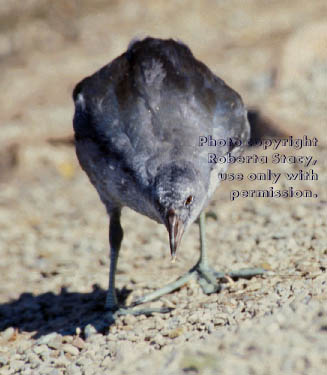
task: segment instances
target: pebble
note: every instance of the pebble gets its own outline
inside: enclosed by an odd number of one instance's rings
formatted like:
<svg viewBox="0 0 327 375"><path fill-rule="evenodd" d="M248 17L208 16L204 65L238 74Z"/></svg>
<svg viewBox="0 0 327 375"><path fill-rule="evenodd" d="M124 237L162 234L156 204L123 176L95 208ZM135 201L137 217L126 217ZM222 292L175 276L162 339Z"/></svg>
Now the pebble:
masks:
<svg viewBox="0 0 327 375"><path fill-rule="evenodd" d="M174 339L181 335L184 331L184 328L180 326L174 329L170 331L169 330L168 336L170 339Z"/></svg>
<svg viewBox="0 0 327 375"><path fill-rule="evenodd" d="M93 345L91 346L98 345L103 345L106 341L106 337L102 334L98 333L88 338L87 343Z"/></svg>
<svg viewBox="0 0 327 375"><path fill-rule="evenodd" d="M117 336L118 340L126 340L127 336L127 333L125 332L119 332Z"/></svg>
<svg viewBox="0 0 327 375"><path fill-rule="evenodd" d="M37 345L33 347L33 350L36 354L41 355L49 351L48 347L44 344L40 345Z"/></svg>
<svg viewBox="0 0 327 375"><path fill-rule="evenodd" d="M9 341L14 337L15 333L15 329L12 327L8 327L7 329L2 332L1 337L4 341Z"/></svg>
<svg viewBox="0 0 327 375"><path fill-rule="evenodd" d="M116 341L118 340L117 335L113 334L114 333L109 333L107 339L107 341Z"/></svg>
<svg viewBox="0 0 327 375"><path fill-rule="evenodd" d="M6 365L9 361L8 357L4 356L5 355L0 355L0 367L2 367Z"/></svg>
<svg viewBox="0 0 327 375"><path fill-rule="evenodd" d="M81 338L77 336L78 337L76 337L72 340L71 344L79 349L81 349L85 348L85 341L81 339Z"/></svg>
<svg viewBox="0 0 327 375"><path fill-rule="evenodd" d="M37 345L48 344L49 342L50 341L58 336L60 336L55 332L48 334L39 338L36 342Z"/></svg>
<svg viewBox="0 0 327 375"><path fill-rule="evenodd" d="M137 323L137 318L133 315L127 315L123 317L123 323L128 326L132 326Z"/></svg>
<svg viewBox="0 0 327 375"><path fill-rule="evenodd" d="M58 335L54 337L50 340L49 341L47 345L49 348L54 349L60 349L60 348L62 345L62 340L60 336Z"/></svg>
<svg viewBox="0 0 327 375"><path fill-rule="evenodd" d="M85 357L82 357L78 359L77 358L76 365L77 365L84 368L90 367L92 365L93 361L92 359L84 356Z"/></svg>
<svg viewBox="0 0 327 375"><path fill-rule="evenodd" d="M152 339L153 341L162 347L166 342L166 339L162 336L164 335L162 335L158 333L158 334L155 335Z"/></svg>
<svg viewBox="0 0 327 375"><path fill-rule="evenodd" d="M47 363L43 364L38 368L38 374L46 375L50 375L52 373L53 369L53 367L49 364L45 364Z"/></svg>
<svg viewBox="0 0 327 375"><path fill-rule="evenodd" d="M198 322L199 322L200 318L200 316L201 316L199 312L194 312L196 313L191 314L188 319L188 322L192 324L194 324Z"/></svg>
<svg viewBox="0 0 327 375"><path fill-rule="evenodd" d="M126 335L126 339L130 341L134 342L138 341L139 336L134 333L136 332L130 331L132 332L128 332Z"/></svg>
<svg viewBox="0 0 327 375"><path fill-rule="evenodd" d="M66 370L66 374L69 375L81 375L82 373L80 368L74 364L71 364L67 366Z"/></svg>
<svg viewBox="0 0 327 375"><path fill-rule="evenodd" d="M62 348L65 353L68 353L74 356L78 355L79 353L79 352L78 348L70 344L63 344Z"/></svg>
<svg viewBox="0 0 327 375"><path fill-rule="evenodd" d="M64 367L64 368L68 366L70 363L70 362L62 352L61 355L57 358L55 362L56 364L56 366L60 367Z"/></svg>
<svg viewBox="0 0 327 375"><path fill-rule="evenodd" d="M72 342L74 338L74 337L70 335L67 335L62 337L62 342L67 343L72 343Z"/></svg>
<svg viewBox="0 0 327 375"><path fill-rule="evenodd" d="M60 350L51 350L50 355L51 358L58 358L60 355Z"/></svg>
<svg viewBox="0 0 327 375"><path fill-rule="evenodd" d="M15 371L19 370L19 369L23 368L24 364L25 365L24 361L20 360L11 360L10 363L10 369L14 370Z"/></svg>
<svg viewBox="0 0 327 375"><path fill-rule="evenodd" d="M113 361L111 357L110 356L106 356L102 362L101 365L103 367L107 367L111 366Z"/></svg>
<svg viewBox="0 0 327 375"><path fill-rule="evenodd" d="M93 325L89 324L84 328L84 333L86 340L92 336L98 333L96 329Z"/></svg>
<svg viewBox="0 0 327 375"><path fill-rule="evenodd" d="M155 324L156 329L160 331L161 330L165 327L165 321L162 319L158 317L156 317Z"/></svg>
<svg viewBox="0 0 327 375"><path fill-rule="evenodd" d="M213 323L215 326L224 325L229 321L229 318L227 314L218 314L220 315L216 315L213 320Z"/></svg>
<svg viewBox="0 0 327 375"><path fill-rule="evenodd" d="M29 349L31 346L31 342L30 342L27 340L23 340L19 342L17 346L17 353L22 354L24 354L28 348Z"/></svg>

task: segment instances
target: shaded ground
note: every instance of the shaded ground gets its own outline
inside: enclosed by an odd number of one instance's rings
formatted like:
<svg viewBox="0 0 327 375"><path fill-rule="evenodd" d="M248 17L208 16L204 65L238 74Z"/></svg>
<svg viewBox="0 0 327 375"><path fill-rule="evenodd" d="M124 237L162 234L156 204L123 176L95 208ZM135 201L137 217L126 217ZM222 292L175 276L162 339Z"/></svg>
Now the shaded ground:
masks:
<svg viewBox="0 0 327 375"><path fill-rule="evenodd" d="M97 2L67 2L29 1L23 8L18 1L0 7L0 36L1 98L0 172L0 374L101 374L109 370L113 374L153 373L158 374L315 374L327 368L327 325L326 296L327 238L326 224L327 142L326 135L327 53L325 40L327 25L322 19L327 10L324 1L265 2L261 1L198 2ZM286 155L312 155L318 162L313 168L319 175L319 181L298 181L291 184L283 179L272 187L283 190L291 185L296 189L311 189L318 198L240 198L231 203L230 190L269 189L271 182L226 182L218 189L208 209L217 215L217 220L208 218L208 247L213 266L223 271L245 267L264 266L269 271L265 277L228 283L220 294L205 296L193 281L177 292L153 303L154 307L166 306L173 309L169 314L120 318L109 327L106 335L94 333L90 326L101 316L109 268L107 241L108 219L96 193L78 166L70 140L73 108L71 94L75 83L123 51L133 36L148 35L179 38L190 45L194 53L241 94L249 107L258 107L267 119L290 135L318 137L320 146L301 150L282 149ZM121 289L121 300L126 302L179 276L194 264L198 255L198 231L195 224L185 237L176 264L170 264L167 234L165 228L127 209L123 213L124 241L118 268L117 287ZM234 165L230 171L247 173L264 171L293 172L303 169L301 164L271 164ZM246 153L272 156L273 150L249 149Z"/></svg>

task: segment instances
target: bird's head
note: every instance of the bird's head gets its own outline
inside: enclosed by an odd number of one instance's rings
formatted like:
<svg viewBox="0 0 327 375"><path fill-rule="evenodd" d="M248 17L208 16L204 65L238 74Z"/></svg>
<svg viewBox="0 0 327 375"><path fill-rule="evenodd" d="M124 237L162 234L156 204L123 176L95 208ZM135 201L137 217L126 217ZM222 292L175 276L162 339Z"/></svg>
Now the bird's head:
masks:
<svg viewBox="0 0 327 375"><path fill-rule="evenodd" d="M172 162L161 167L158 171L155 179L153 195L154 201L154 205L161 222L166 226L169 234L170 248L172 259L174 260L176 256L176 251L179 246L183 234L199 215L203 208L207 199L207 193L199 171L190 163L185 161L179 161L177 162Z"/></svg>

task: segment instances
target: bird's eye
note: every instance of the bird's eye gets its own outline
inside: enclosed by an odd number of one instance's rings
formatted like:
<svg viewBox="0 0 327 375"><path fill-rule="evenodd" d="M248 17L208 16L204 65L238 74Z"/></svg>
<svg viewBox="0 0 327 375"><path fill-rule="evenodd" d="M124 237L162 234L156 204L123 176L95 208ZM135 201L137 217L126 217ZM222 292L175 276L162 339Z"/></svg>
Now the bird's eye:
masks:
<svg viewBox="0 0 327 375"><path fill-rule="evenodd" d="M193 196L191 195L189 196L188 196L184 203L186 205L184 206L189 206L193 201Z"/></svg>

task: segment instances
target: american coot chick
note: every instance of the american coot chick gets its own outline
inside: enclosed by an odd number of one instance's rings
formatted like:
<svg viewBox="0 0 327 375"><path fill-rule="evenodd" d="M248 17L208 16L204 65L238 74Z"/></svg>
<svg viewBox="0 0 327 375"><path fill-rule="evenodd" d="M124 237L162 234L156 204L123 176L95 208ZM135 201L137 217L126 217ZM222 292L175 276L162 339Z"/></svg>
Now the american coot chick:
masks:
<svg viewBox="0 0 327 375"><path fill-rule="evenodd" d="M91 76L84 79L76 87L73 94L75 105L74 125L77 156L82 167L97 190L110 218L109 234L110 250L110 266L109 287L105 307L113 312L119 308L115 289L115 275L118 256L123 234L120 222L121 208L127 206L167 227L169 235L170 249L173 259L183 234L199 216L201 256L198 262L187 274L165 287L135 301L134 305L152 300L178 288L195 276L205 293L211 293L219 290L218 278L225 276L209 268L205 248L204 209L218 184L218 173L226 171L227 165L208 163L208 147L199 145L199 137L211 135L213 139L239 139L243 144L238 147L229 144L214 150L221 155L230 154L237 155L243 151L243 145L249 139L250 131L245 108L239 95L211 72L204 64L194 58L189 48L180 42L150 38L140 41L132 42L126 52ZM256 275L256 269L229 275L237 277ZM133 312L133 308L124 310L120 308L119 313Z"/></svg>

